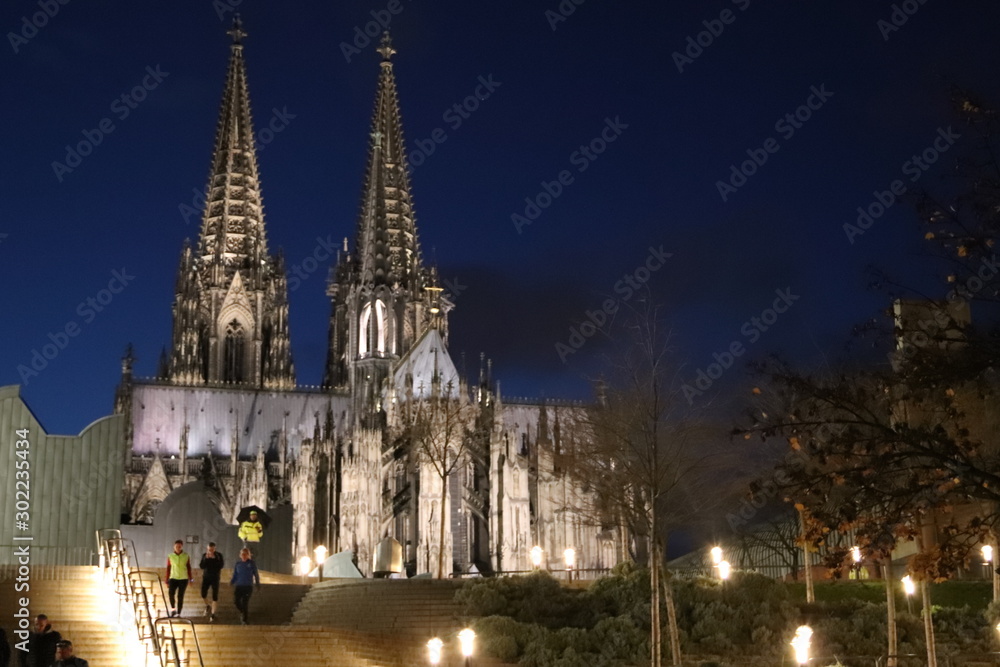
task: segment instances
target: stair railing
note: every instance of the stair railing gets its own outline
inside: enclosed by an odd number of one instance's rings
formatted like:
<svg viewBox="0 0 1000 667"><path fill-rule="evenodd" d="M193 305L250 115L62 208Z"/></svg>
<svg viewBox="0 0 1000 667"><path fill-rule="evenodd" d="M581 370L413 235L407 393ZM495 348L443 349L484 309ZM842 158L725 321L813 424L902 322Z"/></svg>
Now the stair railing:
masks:
<svg viewBox="0 0 1000 667"><path fill-rule="evenodd" d="M138 638L145 648L146 660L151 652L156 656L161 667L205 667L199 640L193 622L187 619L172 618L158 615L158 601L163 604L163 612L167 611L167 595L160 575L157 571L137 569L139 561L134 543L131 539L123 538L117 528L97 532L101 543L99 551L107 565L112 569L114 585L119 598L119 619L122 602L129 602ZM175 624L189 626L197 654L197 663L192 660L192 651L188 649L181 656L181 649L186 649L186 629L177 634Z"/></svg>

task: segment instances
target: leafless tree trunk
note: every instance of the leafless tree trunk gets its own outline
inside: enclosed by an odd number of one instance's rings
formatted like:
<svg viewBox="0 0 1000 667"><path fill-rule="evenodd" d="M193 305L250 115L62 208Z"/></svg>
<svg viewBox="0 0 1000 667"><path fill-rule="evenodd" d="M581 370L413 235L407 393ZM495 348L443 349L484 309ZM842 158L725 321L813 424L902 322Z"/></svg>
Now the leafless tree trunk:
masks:
<svg viewBox="0 0 1000 667"><path fill-rule="evenodd" d="M659 540L655 538L656 514L655 502L653 502L650 514L650 540L651 544L650 557L651 617L651 667L661 667L661 647L660 598L659 591L661 559L659 549Z"/></svg>
<svg viewBox="0 0 1000 667"><path fill-rule="evenodd" d="M887 667L897 667L898 661L896 657L898 649L895 602L895 596L894 583L891 568L891 557L886 559L886 563L883 567L883 575L885 583L887 608Z"/></svg>
<svg viewBox="0 0 1000 667"><path fill-rule="evenodd" d="M674 602L672 586L672 576L668 568L664 567L662 579L665 603L667 612L669 636L671 651L672 664L676 667L682 665L682 659L680 643L680 635L677 621L676 608Z"/></svg>
<svg viewBox="0 0 1000 667"><path fill-rule="evenodd" d="M437 578L444 579L444 573L445 539L447 514L446 509L448 485L448 475L442 475L441 480L442 484L440 509L441 513L440 522L438 564ZM442 465L441 470L449 470L447 456L447 442L443 452Z"/></svg>
<svg viewBox="0 0 1000 667"><path fill-rule="evenodd" d="M806 530L804 510L799 510L800 527L803 539L802 546L804 565L804 571L806 587L806 599L807 603L811 603L815 602L815 596L812 573L812 561L809 550L809 546L805 538L806 534Z"/></svg>
<svg viewBox="0 0 1000 667"><path fill-rule="evenodd" d="M922 602L923 607L922 611L928 660L927 667L937 667L936 646L933 624L930 592L929 583L925 577L920 582Z"/></svg>

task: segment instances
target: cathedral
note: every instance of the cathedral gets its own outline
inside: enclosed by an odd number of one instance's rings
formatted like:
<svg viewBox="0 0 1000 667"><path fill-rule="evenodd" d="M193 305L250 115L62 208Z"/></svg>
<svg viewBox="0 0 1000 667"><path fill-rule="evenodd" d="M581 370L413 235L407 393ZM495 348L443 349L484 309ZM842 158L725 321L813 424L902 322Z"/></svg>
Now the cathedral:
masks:
<svg viewBox="0 0 1000 667"><path fill-rule="evenodd" d="M328 350L322 387L298 387L288 324L288 285L283 260L268 245L244 56L244 33L238 18L230 32L232 42L199 236L181 249L173 306L172 340L153 379L134 376L131 347L125 356L114 408L124 423L122 529L158 526L179 497L215 512L220 526L233 526L240 508L253 504L273 514L271 548L278 549L269 569L287 570L321 544L332 553L351 550L362 573L372 574L375 545L388 536L401 543L406 573L448 576L454 572L529 570L533 546L542 547L547 567L562 569L564 550L574 548L577 568L610 568L621 550L619 531L596 516L594 498L559 465L586 433L586 406L568 402L503 400L489 363L481 360L478 381L462 378L448 352L448 321L454 306L433 268L424 263L416 227L390 38L383 35L360 210L353 246L346 239L330 272Z"/></svg>

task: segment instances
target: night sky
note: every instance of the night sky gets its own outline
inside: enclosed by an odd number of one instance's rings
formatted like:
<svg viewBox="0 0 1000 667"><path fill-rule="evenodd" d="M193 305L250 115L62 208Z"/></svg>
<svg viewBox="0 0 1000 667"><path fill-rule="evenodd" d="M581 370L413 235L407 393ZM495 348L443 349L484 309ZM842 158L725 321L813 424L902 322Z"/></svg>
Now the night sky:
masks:
<svg viewBox="0 0 1000 667"><path fill-rule="evenodd" d="M17 0L3 4L0 79L5 108L0 157L1 384L23 384L22 394L50 433L74 433L111 411L124 346L134 343L141 377L154 374L161 348L169 346L174 282L182 242L198 234L201 214L188 208L206 183L229 50L227 32L235 10L242 13L253 117L262 144L259 159L269 244L301 270L290 298L292 347L300 384L321 382L329 313L326 248L348 237L353 245L379 60L375 42L352 44L374 16L389 20L421 244L427 261L437 265L457 306L451 317L453 358L473 374L484 351L506 396L586 398L608 346L599 333L562 360L557 348L591 312L640 300L628 282L641 280L672 323L678 363L690 380L736 342L747 350L698 402L736 390L745 382L744 361L778 350L811 366L838 357L853 325L886 307L885 295L867 290L865 267L874 262L931 294L944 294L909 204L896 202L862 234L849 239L843 227L899 179L908 190L939 187L959 154L975 143L951 111L949 91L956 84L996 101L1000 6L994 2L901 2L882 2L725 0L671 3L386 1L329 3L262 3L255 0L103 2ZM53 340L65 343L37 374L21 375ZM778 299L783 310L764 331L751 323ZM926 170L906 161L947 148ZM83 142L88 155L67 161L67 149ZM756 156L745 182L731 172Z"/></svg>

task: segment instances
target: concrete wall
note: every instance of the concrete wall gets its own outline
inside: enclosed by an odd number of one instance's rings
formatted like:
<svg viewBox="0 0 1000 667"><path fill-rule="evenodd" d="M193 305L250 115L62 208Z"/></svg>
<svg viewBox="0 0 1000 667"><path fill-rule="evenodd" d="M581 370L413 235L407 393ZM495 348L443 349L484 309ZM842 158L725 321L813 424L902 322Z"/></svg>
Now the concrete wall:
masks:
<svg viewBox="0 0 1000 667"><path fill-rule="evenodd" d="M124 452L123 421L119 415L105 417L92 423L77 436L56 436L47 434L20 396L18 386L0 387L0 564L16 564L15 548L30 544L30 565L85 565L96 561L96 530L116 527L120 523ZM27 503L27 531L17 523L26 517L16 514ZM18 447L19 432L26 430L28 446ZM27 489L27 498L17 493Z"/></svg>
<svg viewBox="0 0 1000 667"><path fill-rule="evenodd" d="M242 542L237 536L238 526L228 524L218 511L213 501L214 492L198 480L174 489L157 508L152 525L121 525L122 536L134 541L141 569L160 569L165 567L167 554L171 552L173 543L176 539L185 539L185 550L191 554L195 569L208 543L214 541L225 560L226 567L230 567L237 559ZM262 542L254 548L259 569L288 574L292 574L291 542L292 508L286 504L267 510L273 521L265 532Z"/></svg>

